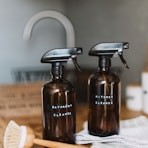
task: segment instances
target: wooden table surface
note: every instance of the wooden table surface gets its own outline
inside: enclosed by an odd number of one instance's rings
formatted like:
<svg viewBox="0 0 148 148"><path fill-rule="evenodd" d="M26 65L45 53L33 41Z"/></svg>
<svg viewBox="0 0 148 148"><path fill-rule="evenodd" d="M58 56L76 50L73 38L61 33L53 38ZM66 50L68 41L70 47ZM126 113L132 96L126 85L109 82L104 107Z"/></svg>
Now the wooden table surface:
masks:
<svg viewBox="0 0 148 148"><path fill-rule="evenodd" d="M37 138L41 138L42 136L42 120L41 116L37 116L39 117L26 118L28 117L17 118L13 118L13 120L17 122L18 124L23 125L29 125L33 130L34 128L35 133ZM76 131L78 132L82 130L83 128L83 123L87 120L88 110L88 105L86 104L78 104L77 106L76 127ZM139 116L141 115L145 115L141 112L137 111L132 111L126 108L124 103L123 105L122 103L121 110L121 114L120 116L121 120L134 118ZM6 123L7 122L11 119L5 119ZM147 116L148 118L148 115L146 115Z"/></svg>
<svg viewBox="0 0 148 148"><path fill-rule="evenodd" d="M76 118L76 130L77 132L83 129L83 123L87 120L88 112L88 105L86 104L78 104L76 110L77 111ZM37 116L37 117L28 118L28 117L17 118L13 118L13 120L17 122L18 124L23 125L28 125L30 126L36 130L38 131L36 132L40 132L42 128L42 118L41 116ZM146 115L139 111L134 111L130 110L125 107L125 104L122 104L121 108L121 112L120 117L121 120L128 119L140 116L140 115L144 115L148 117L148 115ZM7 122L11 119L5 119Z"/></svg>
<svg viewBox="0 0 148 148"><path fill-rule="evenodd" d="M13 120L20 125L24 125L29 126L34 130L37 138L41 138L42 136L42 126L41 107L41 103L40 88L43 86L44 82L24 84L6 85L0 87L0 98L1 104L0 109L1 116L0 116L4 121L3 127L8 125L6 124L11 120ZM83 129L83 123L87 120L88 112L88 105L86 104L77 104L77 106L76 111L77 109L76 118L76 131L78 132ZM125 103L122 103L120 116L121 120L133 118L141 115L145 115L141 112L128 110L125 106ZM0 122L0 126L1 124L3 122ZM26 108L23 107L26 106ZM3 130L5 129L4 127Z"/></svg>

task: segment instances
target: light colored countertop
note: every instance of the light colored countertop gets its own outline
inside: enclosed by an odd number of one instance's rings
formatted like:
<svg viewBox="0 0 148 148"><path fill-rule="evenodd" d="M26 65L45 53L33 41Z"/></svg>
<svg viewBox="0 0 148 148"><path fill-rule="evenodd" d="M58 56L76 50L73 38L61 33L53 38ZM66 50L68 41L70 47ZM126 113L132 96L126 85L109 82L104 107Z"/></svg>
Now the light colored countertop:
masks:
<svg viewBox="0 0 148 148"><path fill-rule="evenodd" d="M84 121L88 120L87 119L88 110L88 106L85 104L80 104L82 105L77 105L77 131L78 131L82 130ZM121 110L120 119L123 120L137 117L141 115L144 115L148 117L148 115L146 115L143 113L139 111L134 111L130 110L125 107L125 103L122 103L121 108Z"/></svg>

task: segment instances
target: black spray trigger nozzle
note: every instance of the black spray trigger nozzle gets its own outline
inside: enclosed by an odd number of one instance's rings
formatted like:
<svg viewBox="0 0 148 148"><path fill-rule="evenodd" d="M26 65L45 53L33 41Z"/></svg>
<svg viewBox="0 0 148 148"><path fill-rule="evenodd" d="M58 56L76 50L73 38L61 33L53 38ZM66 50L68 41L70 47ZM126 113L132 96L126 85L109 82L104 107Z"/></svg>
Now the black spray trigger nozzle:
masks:
<svg viewBox="0 0 148 148"><path fill-rule="evenodd" d="M129 49L129 43L127 42L123 42L123 49Z"/></svg>
<svg viewBox="0 0 148 148"><path fill-rule="evenodd" d="M105 42L97 44L94 46L93 47L89 52L89 55L94 56L98 56L99 58L102 57L110 57L108 58L117 57L119 55L120 58L122 62L126 67L127 68L129 68L124 58L123 57L123 50L128 49L129 47L129 43L127 42L114 42L116 43L112 42L103 43Z"/></svg>
<svg viewBox="0 0 148 148"><path fill-rule="evenodd" d="M43 63L52 63L50 64L57 63L65 63L69 61L70 60L72 60L76 68L80 71L80 68L77 62L77 55L81 54L83 53L82 48L78 48L74 47L72 48L58 48L52 49L48 51L42 56L41 61Z"/></svg>

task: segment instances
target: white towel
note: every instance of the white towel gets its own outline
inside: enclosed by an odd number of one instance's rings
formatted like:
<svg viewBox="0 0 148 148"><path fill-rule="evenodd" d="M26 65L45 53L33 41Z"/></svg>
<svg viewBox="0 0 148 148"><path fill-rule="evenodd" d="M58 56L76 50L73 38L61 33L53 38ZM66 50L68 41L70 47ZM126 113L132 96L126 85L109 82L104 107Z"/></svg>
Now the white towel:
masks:
<svg viewBox="0 0 148 148"><path fill-rule="evenodd" d="M89 134L87 128L87 122L84 123L84 130L83 130L76 134L76 143L79 144L92 144L92 147L90 148L148 148L148 120L145 116L141 116L139 117L127 120L121 120L120 123L120 131L119 135L116 135L104 137L94 136Z"/></svg>

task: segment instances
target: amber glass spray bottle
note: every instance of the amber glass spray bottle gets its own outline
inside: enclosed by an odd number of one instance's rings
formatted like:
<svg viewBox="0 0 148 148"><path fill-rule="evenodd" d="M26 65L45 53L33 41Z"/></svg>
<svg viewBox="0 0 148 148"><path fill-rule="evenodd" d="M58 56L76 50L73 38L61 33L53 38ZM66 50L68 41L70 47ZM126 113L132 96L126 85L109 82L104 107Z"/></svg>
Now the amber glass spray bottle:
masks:
<svg viewBox="0 0 148 148"><path fill-rule="evenodd" d="M63 77L63 64L67 62L68 60L72 59L74 63L77 68L79 67L76 60L77 54L81 54L83 49L79 48L61 49L54 49L50 50L44 54L40 61L43 63L52 63L51 72L52 77L50 81L43 86L42 91L42 108L43 128L43 138L47 140L51 140L68 143L75 143L76 122L76 113L75 106L76 93L74 88L69 81L65 80Z"/></svg>
<svg viewBox="0 0 148 148"><path fill-rule="evenodd" d="M90 134L97 136L102 136L100 137L109 136L114 134L118 134L120 125L119 126L120 110L120 94L121 96L120 89L120 80L118 76L111 72L110 73L111 59L114 55L119 55L120 58L124 65L128 68L127 64L122 55L123 51L123 49L128 49L129 44L127 43L101 43L96 45L89 51L89 55L92 56L98 56L99 58L99 65L98 72L90 76L88 80L88 98L89 104L88 125L88 130Z"/></svg>

